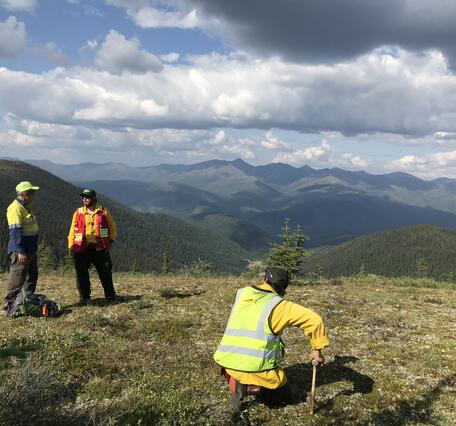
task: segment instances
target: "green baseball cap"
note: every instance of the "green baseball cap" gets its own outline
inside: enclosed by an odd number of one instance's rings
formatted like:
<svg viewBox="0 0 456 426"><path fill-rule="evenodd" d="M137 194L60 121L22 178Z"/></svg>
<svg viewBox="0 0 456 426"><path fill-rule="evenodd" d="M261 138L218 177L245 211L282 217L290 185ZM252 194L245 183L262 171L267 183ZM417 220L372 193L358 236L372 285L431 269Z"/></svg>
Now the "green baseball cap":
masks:
<svg viewBox="0 0 456 426"><path fill-rule="evenodd" d="M96 192L92 189L84 189L80 194L81 197L85 196L91 198L95 198L96 196Z"/></svg>
<svg viewBox="0 0 456 426"><path fill-rule="evenodd" d="M37 186L33 186L30 182L26 181L21 181L16 187L16 193L19 194L25 192L31 191L35 191L39 189L39 187Z"/></svg>

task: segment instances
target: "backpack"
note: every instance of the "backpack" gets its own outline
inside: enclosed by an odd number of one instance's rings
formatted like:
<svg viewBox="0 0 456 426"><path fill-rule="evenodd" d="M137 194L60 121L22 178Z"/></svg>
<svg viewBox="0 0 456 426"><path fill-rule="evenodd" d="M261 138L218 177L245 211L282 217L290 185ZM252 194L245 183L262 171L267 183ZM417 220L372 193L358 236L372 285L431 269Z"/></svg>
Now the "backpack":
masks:
<svg viewBox="0 0 456 426"><path fill-rule="evenodd" d="M11 317L27 316L38 317L52 317L60 315L63 310L61 306L44 295L26 291L22 290L16 297L16 299L7 308L7 315Z"/></svg>

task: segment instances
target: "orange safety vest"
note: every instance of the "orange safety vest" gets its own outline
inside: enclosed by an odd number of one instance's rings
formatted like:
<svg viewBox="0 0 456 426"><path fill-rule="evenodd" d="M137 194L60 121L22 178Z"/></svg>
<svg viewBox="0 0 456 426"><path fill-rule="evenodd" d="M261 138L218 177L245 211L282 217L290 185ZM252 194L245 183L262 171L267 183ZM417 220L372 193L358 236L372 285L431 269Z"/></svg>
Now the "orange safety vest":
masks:
<svg viewBox="0 0 456 426"><path fill-rule="evenodd" d="M83 206L77 209L77 216L74 227L74 234L72 251L78 253L86 251L88 246L85 231L85 216ZM102 208L96 212L95 234L98 246L105 250L109 248L111 244L109 237L109 224L106 210Z"/></svg>

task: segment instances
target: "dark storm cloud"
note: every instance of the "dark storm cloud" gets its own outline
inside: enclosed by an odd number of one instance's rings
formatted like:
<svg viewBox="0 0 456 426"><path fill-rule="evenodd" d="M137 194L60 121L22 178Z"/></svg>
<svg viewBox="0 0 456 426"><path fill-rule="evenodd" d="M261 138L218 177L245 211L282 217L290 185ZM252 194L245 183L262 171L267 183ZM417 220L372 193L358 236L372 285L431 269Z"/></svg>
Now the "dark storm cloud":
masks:
<svg viewBox="0 0 456 426"><path fill-rule="evenodd" d="M203 0L186 0L180 4L195 9L205 17L218 20L217 24L212 24L210 30L229 40L236 48L249 50L264 55L278 55L294 61L319 62L333 62L352 58L382 45L396 45L411 50L420 51L432 48L439 49L451 59L456 60L456 1L451 0Z"/></svg>

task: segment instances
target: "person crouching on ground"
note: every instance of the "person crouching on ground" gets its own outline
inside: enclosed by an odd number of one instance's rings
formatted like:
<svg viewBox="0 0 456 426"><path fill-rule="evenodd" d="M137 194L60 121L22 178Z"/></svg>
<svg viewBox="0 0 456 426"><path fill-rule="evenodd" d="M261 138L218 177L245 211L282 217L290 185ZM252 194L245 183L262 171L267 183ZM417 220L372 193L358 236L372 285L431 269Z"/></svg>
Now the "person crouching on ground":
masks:
<svg viewBox="0 0 456 426"><path fill-rule="evenodd" d="M76 279L81 305L90 304L91 298L91 285L89 277L89 268L92 263L95 267L104 290L104 294L107 301L114 301L124 299L117 297L113 284L112 273L112 262L110 254L110 249L117 236L116 224L113 218L107 209L97 203L96 192L91 189L84 189L80 194L83 206L78 208L74 213L68 237L68 246L71 254L74 260L76 275Z"/></svg>
<svg viewBox="0 0 456 426"><path fill-rule="evenodd" d="M7 207L7 218L9 229L8 253L11 261L10 276L7 293L4 299L4 315L6 313L20 291L23 290L27 292L34 293L36 289L38 277L37 251L38 247L38 226L36 220L29 207L34 197L35 191L39 189L39 186L34 186L29 182L25 181L19 183L16 187L17 198Z"/></svg>
<svg viewBox="0 0 456 426"><path fill-rule="evenodd" d="M224 335L214 355L214 360L222 367L221 372L229 383L232 404L235 411L240 409L242 398L247 394L257 395L267 404L275 405L289 402L292 397L285 373L279 364L284 354L284 346L280 336L285 329L292 326L301 328L306 336L310 336L312 349L309 359L316 360L322 365L325 361L320 350L330 344L321 318L314 312L295 303L287 301L282 298L289 283L288 271L278 268L266 268L263 283L258 286L249 286L238 290Z"/></svg>

